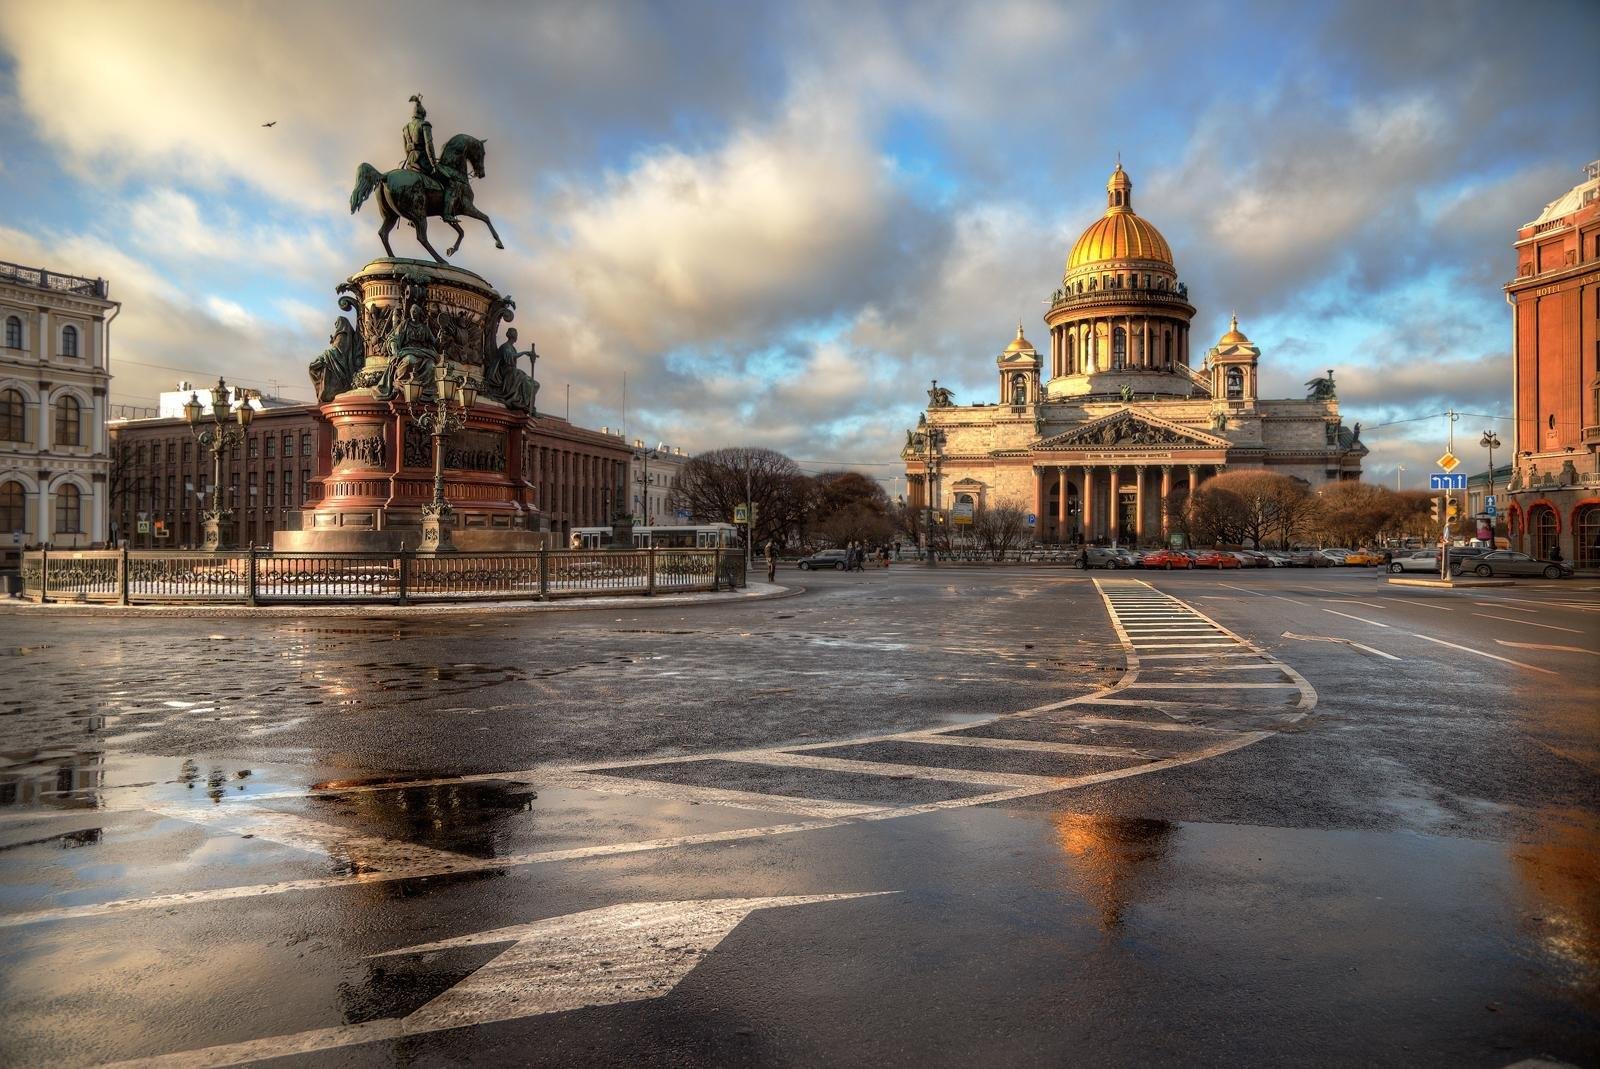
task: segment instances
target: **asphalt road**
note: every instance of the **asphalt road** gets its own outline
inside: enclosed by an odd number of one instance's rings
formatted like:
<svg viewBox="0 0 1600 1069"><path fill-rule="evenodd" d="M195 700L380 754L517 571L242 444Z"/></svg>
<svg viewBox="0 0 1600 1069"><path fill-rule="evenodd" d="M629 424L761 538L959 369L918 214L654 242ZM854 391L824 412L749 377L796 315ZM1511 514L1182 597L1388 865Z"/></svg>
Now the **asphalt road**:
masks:
<svg viewBox="0 0 1600 1069"><path fill-rule="evenodd" d="M1371 570L1120 573L904 565L855 575L782 573L807 591L785 600L652 610L354 619L104 619L37 611L0 618L0 1064L94 1064L149 1058L157 1064L920 1065L1508 1065L1533 1057L1600 1066L1600 582L1581 580L1450 591L1389 586Z"/></svg>

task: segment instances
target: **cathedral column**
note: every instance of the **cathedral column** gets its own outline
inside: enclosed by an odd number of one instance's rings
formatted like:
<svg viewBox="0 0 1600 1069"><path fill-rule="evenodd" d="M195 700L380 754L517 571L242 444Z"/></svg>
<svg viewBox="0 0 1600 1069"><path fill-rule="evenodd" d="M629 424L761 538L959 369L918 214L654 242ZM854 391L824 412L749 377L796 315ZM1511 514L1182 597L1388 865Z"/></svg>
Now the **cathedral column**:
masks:
<svg viewBox="0 0 1600 1069"><path fill-rule="evenodd" d="M1044 527L1045 507L1046 498L1045 493L1045 472L1037 467L1032 467L1032 471L1034 483L1034 511L1035 520L1034 535L1035 541L1042 541L1042 532Z"/></svg>
<svg viewBox="0 0 1600 1069"><path fill-rule="evenodd" d="M1094 466L1084 463L1080 497L1081 501L1083 536L1085 542L1092 541L1094 534Z"/></svg>
<svg viewBox="0 0 1600 1069"><path fill-rule="evenodd" d="M1114 464L1110 467L1109 476L1109 506L1107 528L1108 537L1113 543L1118 540L1120 533L1120 465Z"/></svg>
<svg viewBox="0 0 1600 1069"><path fill-rule="evenodd" d="M1192 464L1188 466L1189 488L1189 494L1192 499L1199 486L1199 465Z"/></svg>
<svg viewBox="0 0 1600 1069"><path fill-rule="evenodd" d="M1134 467L1135 479L1135 546L1145 538L1144 489L1147 472L1146 466L1141 464Z"/></svg>
<svg viewBox="0 0 1600 1069"><path fill-rule="evenodd" d="M1067 469L1065 465L1058 465L1056 470L1059 495L1057 513L1057 542L1064 541L1066 536L1068 517Z"/></svg>
<svg viewBox="0 0 1600 1069"><path fill-rule="evenodd" d="M1151 333L1149 320L1145 319L1142 324L1143 342L1143 364L1147 369L1156 366L1155 362L1152 357L1151 348Z"/></svg>
<svg viewBox="0 0 1600 1069"><path fill-rule="evenodd" d="M1159 502L1160 532L1164 544L1168 539L1170 528L1169 502L1171 493L1171 473L1172 465L1164 463L1161 467L1160 498Z"/></svg>

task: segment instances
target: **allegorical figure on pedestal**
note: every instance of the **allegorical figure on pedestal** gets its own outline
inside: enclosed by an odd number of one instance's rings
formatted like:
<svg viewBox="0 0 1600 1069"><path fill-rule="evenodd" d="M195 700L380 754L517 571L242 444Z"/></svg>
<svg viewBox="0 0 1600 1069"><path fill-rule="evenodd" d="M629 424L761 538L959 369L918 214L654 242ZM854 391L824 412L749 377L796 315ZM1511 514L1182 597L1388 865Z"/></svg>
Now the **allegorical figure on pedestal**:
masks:
<svg viewBox="0 0 1600 1069"><path fill-rule="evenodd" d="M524 353L516 348L518 333L515 328L508 328L503 343L487 357L484 368L484 384L486 393L513 411L534 414L538 385L530 372L524 372L517 366L521 357L526 354L530 360L530 369L536 366L537 358L536 346L532 346Z"/></svg>
<svg viewBox="0 0 1600 1069"><path fill-rule="evenodd" d="M408 382L417 382L427 389L432 389L435 364L436 342L433 332L424 319L421 301L408 304L404 319L389 340L390 356L387 374L379 389L380 396L392 396L398 388Z"/></svg>
<svg viewBox="0 0 1600 1069"><path fill-rule="evenodd" d="M365 354L361 339L348 319L343 316L336 318L327 349L310 364L310 374L317 401L326 402L351 388L355 377L363 365Z"/></svg>

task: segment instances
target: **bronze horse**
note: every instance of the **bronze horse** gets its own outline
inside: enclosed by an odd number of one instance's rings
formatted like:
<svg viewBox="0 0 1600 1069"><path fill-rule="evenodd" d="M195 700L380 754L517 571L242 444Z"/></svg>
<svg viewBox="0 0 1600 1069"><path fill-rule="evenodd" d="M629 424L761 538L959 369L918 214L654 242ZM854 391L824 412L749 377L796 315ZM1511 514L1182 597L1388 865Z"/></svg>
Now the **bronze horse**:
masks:
<svg viewBox="0 0 1600 1069"><path fill-rule="evenodd" d="M356 185L350 197L351 212L355 213L376 189L383 220L379 235L388 256L394 257L388 235L401 217L412 223L421 245L441 264L447 262L427 240L426 219L431 216L444 218L445 188L441 180L413 170L399 169L381 172L366 162L358 167ZM485 142L468 134L457 134L447 142L438 159L439 169L446 175L460 175L454 206L457 213L483 221L488 228L497 248L505 248L489 217L475 207L468 175L481 179L485 177L484 164ZM453 217L445 221L455 230L458 239L446 252L453 256L464 239L463 230Z"/></svg>

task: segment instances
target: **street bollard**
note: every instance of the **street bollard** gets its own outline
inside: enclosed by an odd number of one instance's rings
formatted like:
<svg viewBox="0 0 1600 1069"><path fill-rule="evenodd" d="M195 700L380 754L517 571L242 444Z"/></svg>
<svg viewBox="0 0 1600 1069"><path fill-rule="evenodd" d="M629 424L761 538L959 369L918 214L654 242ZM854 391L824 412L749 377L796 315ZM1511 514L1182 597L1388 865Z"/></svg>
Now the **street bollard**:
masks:
<svg viewBox="0 0 1600 1069"><path fill-rule="evenodd" d="M550 572L549 547L547 543L542 543L539 550L539 600L543 601L549 599L549 576Z"/></svg>
<svg viewBox="0 0 1600 1069"><path fill-rule="evenodd" d="M414 555L411 551L405 550L403 543L397 555L396 563L398 583L398 592L397 605L408 605L410 563Z"/></svg>
<svg viewBox="0 0 1600 1069"><path fill-rule="evenodd" d="M251 607L256 607L258 603L257 549L252 541L247 550L247 581L246 604Z"/></svg>
<svg viewBox="0 0 1600 1069"><path fill-rule="evenodd" d="M118 580L119 604L125 606L130 605L129 571L129 551L125 541L119 548L117 582Z"/></svg>
<svg viewBox="0 0 1600 1069"><path fill-rule="evenodd" d="M656 549L652 545L647 551L647 587L646 592L647 596L655 595L656 589Z"/></svg>

